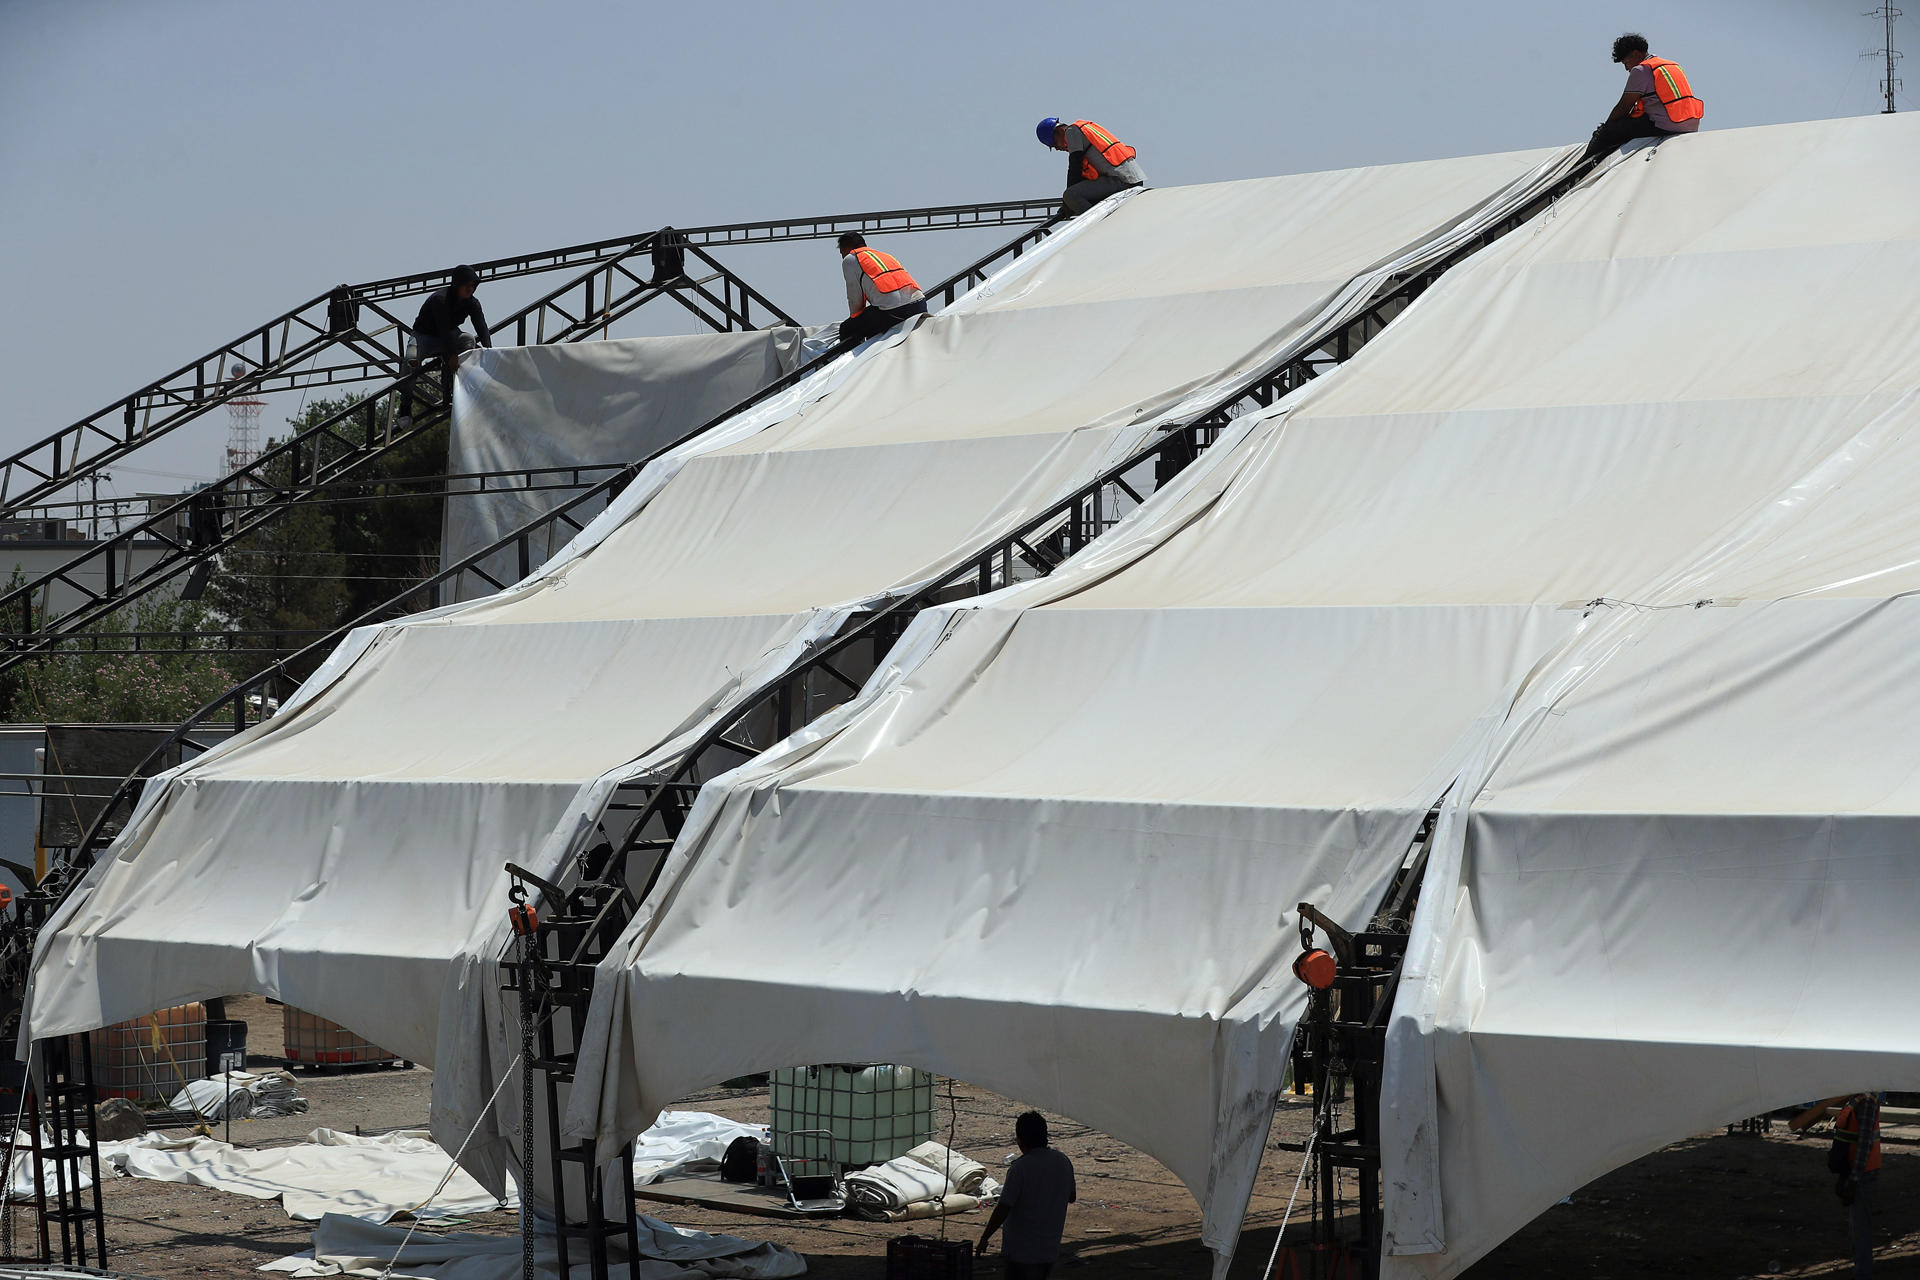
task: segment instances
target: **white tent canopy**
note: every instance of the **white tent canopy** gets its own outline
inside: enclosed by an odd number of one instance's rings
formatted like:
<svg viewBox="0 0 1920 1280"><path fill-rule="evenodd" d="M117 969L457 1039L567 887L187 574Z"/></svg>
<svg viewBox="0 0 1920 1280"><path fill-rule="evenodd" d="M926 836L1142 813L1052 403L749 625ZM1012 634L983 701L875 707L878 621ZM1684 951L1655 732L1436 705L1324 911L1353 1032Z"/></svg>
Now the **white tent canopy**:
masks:
<svg viewBox="0 0 1920 1280"><path fill-rule="evenodd" d="M1140 193L1110 199L938 316L870 346L649 466L616 503L537 575L498 596L355 634L275 720L150 784L126 830L42 936L28 1012L33 1036L72 1032L194 998L254 989L333 1019L436 1069L436 1126L455 1148L493 1090L495 1041L517 1043L496 1000L508 860L556 877L611 790L863 607L921 583L1133 452L1158 431L1314 341L1375 271L1404 258L1416 265L1540 188L1559 156L1527 153ZM485 359L462 368L456 411L492 386ZM500 1153L482 1142L469 1149L492 1176Z"/></svg>
<svg viewBox="0 0 1920 1280"><path fill-rule="evenodd" d="M1916 473L1898 469L1920 382L1909 282L1920 278L1920 126L1904 117L1691 135L1632 152L1557 208L1452 272L1364 353L1217 447L1125 525L1049 579L922 619L855 703L706 789L662 879L596 990L594 1091L576 1091L572 1128L613 1138L692 1083L825 1054L905 1059L1069 1112L1162 1158L1202 1200L1208 1244L1231 1248L1304 992L1287 973L1292 905L1308 899L1352 927L1368 920L1422 816L1461 778L1426 885L1396 1031L1387 1187L1398 1273L1451 1275L1551 1201L1617 1161L1726 1118L1851 1081L1920 1083L1910 992L1857 981L1837 1014L1787 975L1831 972L1807 956L1808 919L1859 905L1876 946L1900 946L1916 860L1893 852L1886 821L1835 823L1868 796L1900 813L1899 791L1863 782L1851 762L1898 742L1908 696L1871 700L1911 659L1900 637L1916 558L1905 512ZM1839 727L1796 737L1795 714L1854 715L1862 739L1831 753ZM1638 1079L1645 1123L1615 1142L1621 1081ZM1659 921L1660 946L1640 951L1633 910ZM1889 667L1861 682L1841 641ZM1842 825L1860 855L1834 862ZM1816 588L1819 602L1764 603ZM1773 866L1797 891L1768 893Z"/></svg>

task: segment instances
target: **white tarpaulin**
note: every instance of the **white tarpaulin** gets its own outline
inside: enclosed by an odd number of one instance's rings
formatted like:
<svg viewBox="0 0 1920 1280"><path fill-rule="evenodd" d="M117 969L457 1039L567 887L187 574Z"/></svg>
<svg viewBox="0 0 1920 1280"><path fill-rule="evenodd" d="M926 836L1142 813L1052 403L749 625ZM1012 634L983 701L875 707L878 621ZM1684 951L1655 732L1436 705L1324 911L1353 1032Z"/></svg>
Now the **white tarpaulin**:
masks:
<svg viewBox="0 0 1920 1280"><path fill-rule="evenodd" d="M323 1128L312 1131L307 1142L279 1147L244 1148L206 1137L168 1138L158 1134L98 1146L101 1163L128 1176L207 1187L259 1199L279 1199L289 1217L312 1222L332 1213L380 1224L402 1214L426 1219L463 1216L513 1206L514 1199L495 1196L458 1168L424 1130L395 1131L367 1138Z"/></svg>
<svg viewBox="0 0 1920 1280"><path fill-rule="evenodd" d="M1502 727L1473 759L1443 816L1392 1033L1386 1147L1392 1276L1452 1277L1552 1202L1601 1173L1691 1133L1796 1101L1862 1089L1920 1088L1920 998L1913 989L1912 918L1920 899L1920 789L1915 786L1915 589L1920 587L1920 320L1910 302L1920 271L1920 121L1873 117L1697 137L1621 168L1512 264L1552 289L1558 323L1535 333L1532 365L1560 370L1512 398L1539 405L1530 434L1551 438L1584 401L1605 406L1600 438L1583 429L1577 448L1604 487L1559 518L1599 542L1632 534L1667 502L1701 513L1665 558L1628 563L1574 640L1545 659ZM1634 310L1645 338L1608 377L1579 375L1618 309ZM1658 483L1610 464L1631 442L1658 459ZM1502 322L1519 288L1482 299L1485 322Z"/></svg>
<svg viewBox="0 0 1920 1280"><path fill-rule="evenodd" d="M508 861L557 876L608 793L736 695L788 666L855 612L940 572L1278 360L1311 347L1399 264L1417 266L1493 222L1550 181L1561 153L1524 153L1135 193L1104 202L944 312L875 344L648 467L606 512L539 574L501 595L354 635L276 719L149 785L124 833L42 936L30 1002L32 1035L80 1030L186 1000L251 989L312 1011L435 1069L435 1126L455 1146L481 1114L519 1040L497 998ZM483 1138L468 1157L495 1178L508 1154ZM1480 672L1501 662L1462 652L1436 660ZM760 1067L845 1057L808 1051ZM475 395L481 382L463 372L458 396Z"/></svg>
<svg viewBox="0 0 1920 1280"><path fill-rule="evenodd" d="M301 1277L357 1276L378 1279L419 1277L425 1280L519 1280L524 1275L522 1239L465 1232L408 1236L401 1228L374 1225L358 1219L328 1215L315 1229L310 1253L269 1263L258 1270ZM708 1277L738 1280L785 1280L806 1274L806 1261L786 1247L724 1235L684 1230L642 1215L638 1217L638 1272L643 1280L701 1280ZM536 1239L536 1275L558 1277L558 1256L550 1234ZM571 1265L569 1280L589 1280L590 1266L584 1259ZM616 1273L626 1274L626 1255L616 1247ZM570 1261L583 1251L575 1244Z"/></svg>
<svg viewBox="0 0 1920 1280"><path fill-rule="evenodd" d="M1878 118L1690 136L1638 151L1446 278L1351 363L1240 428L1145 509L1049 580L921 618L856 702L705 789L655 893L602 973L589 1045L605 1069L575 1090L572 1129L617 1134L690 1085L749 1069L844 1055L917 1063L1074 1115L1162 1159L1202 1200L1208 1244L1231 1248L1305 991L1288 973L1293 904L1310 900L1352 928L1368 920L1420 821L1462 774L1488 769L1549 675L1580 688L1614 631L1709 630L1762 599L1871 572L1873 598L1906 588L1915 540L1890 515L1788 544L1781 531L1838 472L1870 484L1879 445L1911 428L1920 346L1907 282L1920 279L1917 124ZM1447 1197L1448 1273L1612 1160L1620 1084L1668 1062L1635 1152L1757 1107L1746 1086L1705 1103L1729 1057L1675 1051L1679 1032L1751 1056L1812 994L1780 974L1803 971L1807 913L1784 895L1707 920L1712 886L1659 913L1667 944L1630 1000L1587 1008L1609 1033L1569 1037L1555 979L1577 968L1600 991L1635 938L1624 913L1659 891L1603 889L1666 846L1643 840L1621 864L1598 858L1595 828L1566 827L1567 863L1596 867L1587 897L1512 869L1526 835L1486 818L1509 842L1489 891L1516 895L1481 914L1512 930L1495 945L1434 921L1453 872L1438 858L1420 917L1444 1014L1437 1130L1431 1072L1402 1056L1388 1197L1401 1231ZM1873 986L1845 1023L1801 1012L1796 1032L1837 1055L1911 1047L1911 997ZM1780 856L1818 897L1834 883L1828 837L1743 854L1740 818L1700 847L1749 878ZM1879 685L1824 657L1829 616L1771 657L1819 662L1825 696L1849 708ZM1676 728L1650 705L1634 770L1644 789L1669 767L1653 736ZM1859 1062L1806 1075L1769 1102L1859 1085ZM1565 769L1600 770L1604 736L1554 744ZM1780 577L1731 570L1732 551L1757 542ZM1662 697L1733 697L1694 669ZM1809 788L1813 831L1855 790ZM1724 677L1754 686L1781 673L1749 652ZM1909 890L1915 862L1881 858L1873 874ZM1896 911L1887 892L1868 933L1884 946ZM1549 702L1535 721L1571 733L1577 720ZM1495 1058L1470 1034L1499 1009ZM1775 774L1739 765L1750 804ZM1914 474L1884 489L1900 512ZM1401 1022L1403 1055L1428 1043ZM834 944L795 954L796 932ZM1713 980L1676 992L1704 964Z"/></svg>
<svg viewBox="0 0 1920 1280"><path fill-rule="evenodd" d="M785 327L763 331L641 338L476 350L463 359L461 390L450 434L448 469L450 476L627 463L645 458L792 370L800 360L803 330ZM571 497L564 474L548 474L520 484L509 478L449 482L450 496L445 503L441 564L452 564L534 520ZM482 564L487 573L505 583L517 579L517 555L502 552ZM532 548L532 563L543 563L567 540L568 526L559 525ZM463 574L463 599L486 593L478 577ZM592 471L585 478L591 484L606 473Z"/></svg>

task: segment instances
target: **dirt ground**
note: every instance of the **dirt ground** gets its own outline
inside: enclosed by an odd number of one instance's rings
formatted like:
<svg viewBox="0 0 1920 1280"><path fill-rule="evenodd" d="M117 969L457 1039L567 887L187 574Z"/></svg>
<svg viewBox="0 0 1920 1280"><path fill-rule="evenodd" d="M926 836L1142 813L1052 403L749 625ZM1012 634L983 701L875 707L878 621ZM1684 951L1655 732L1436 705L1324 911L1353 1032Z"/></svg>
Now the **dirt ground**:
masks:
<svg viewBox="0 0 1920 1280"><path fill-rule="evenodd" d="M1793 1140L1778 1124L1771 1135L1704 1134L1655 1154L1573 1193L1467 1273L1471 1280L1534 1280L1539 1277L1654 1277L1660 1280L1742 1280L1747 1277L1849 1276L1846 1222L1824 1170L1824 1140ZM1208 1277L1210 1257L1198 1242L1199 1212L1184 1188L1159 1164L1096 1130L1055 1118L1053 1142L1075 1162L1081 1199L1070 1213L1060 1275L1088 1277ZM172 1184L117 1178L105 1187L111 1269L160 1279L239 1274L308 1247L308 1228L285 1217L276 1203ZM232 1139L241 1146L270 1146L300 1140L313 1127L373 1131L426 1125L430 1073L419 1069L299 1077L313 1108L307 1116L235 1123ZM642 1211L680 1226L776 1241L807 1255L813 1275L829 1280L881 1277L886 1239L898 1234L939 1235L940 1221L879 1225L846 1219L807 1225L685 1206L643 1203ZM1878 1200L1876 1277L1920 1280L1920 1127L1890 1127ZM1232 1277L1259 1280L1298 1170L1298 1156L1272 1144L1303 1140L1310 1115L1305 1105L1286 1105L1279 1113ZM1023 1105L959 1083L949 1096L942 1082L938 1118L953 1134L951 1145L994 1168L1012 1151L1013 1118ZM229 1003L229 1015L248 1019L253 1065L278 1065L279 1010L253 999ZM766 1120L765 1089L714 1089L687 1099L682 1106L752 1121ZM437 1229L515 1233L515 1216L499 1212ZM984 1210L945 1220L953 1238L977 1238ZM997 1251L975 1265L984 1278L1002 1274ZM1299 1234L1305 1211L1297 1207L1289 1241Z"/></svg>

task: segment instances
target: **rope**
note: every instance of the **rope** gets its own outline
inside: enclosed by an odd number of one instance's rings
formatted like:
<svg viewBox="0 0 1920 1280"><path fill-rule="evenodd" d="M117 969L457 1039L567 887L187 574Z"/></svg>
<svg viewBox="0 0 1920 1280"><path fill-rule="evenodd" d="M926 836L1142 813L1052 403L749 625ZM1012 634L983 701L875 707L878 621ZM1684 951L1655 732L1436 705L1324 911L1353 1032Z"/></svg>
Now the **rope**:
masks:
<svg viewBox="0 0 1920 1280"><path fill-rule="evenodd" d="M432 1192L411 1211L414 1219L407 1232L380 1274L379 1280L389 1280L401 1254L410 1242L421 1223L420 1211L426 1208L444 1191L459 1167L459 1160L473 1140L508 1082L524 1060L524 1054L516 1054L477 1117L473 1125L450 1161L448 1169ZM524 1218L528 1210L523 1196L521 1211Z"/></svg>
<svg viewBox="0 0 1920 1280"><path fill-rule="evenodd" d="M1312 1149L1319 1134L1317 1128L1310 1134L1304 1147L1299 1171L1276 1235L1274 1246L1262 1275L1262 1280L1270 1280L1299 1191L1311 1162Z"/></svg>
<svg viewBox="0 0 1920 1280"><path fill-rule="evenodd" d="M37 1041L30 1041L28 1054L24 1064L19 1103L13 1125L7 1139L7 1154L4 1164L0 1164L0 1176L4 1176L4 1187L0 1189L0 1236L8 1253L12 1254L13 1236L11 1215L9 1209L14 1166L18 1153L18 1140L29 1092L32 1088L31 1065ZM40 1170L36 1166L32 1175L38 1187L42 1182Z"/></svg>

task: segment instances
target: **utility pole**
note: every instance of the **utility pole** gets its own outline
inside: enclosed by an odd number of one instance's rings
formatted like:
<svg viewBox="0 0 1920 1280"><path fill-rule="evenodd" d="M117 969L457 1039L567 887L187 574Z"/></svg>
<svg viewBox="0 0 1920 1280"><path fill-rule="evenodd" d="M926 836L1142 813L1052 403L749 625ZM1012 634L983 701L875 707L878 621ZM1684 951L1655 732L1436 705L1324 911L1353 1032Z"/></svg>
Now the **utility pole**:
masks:
<svg viewBox="0 0 1920 1280"><path fill-rule="evenodd" d="M1903 55L1894 48L1892 32L1894 22L1903 12L1889 4L1884 4L1879 8L1867 12L1864 16L1881 18L1883 23L1884 44L1882 49L1870 52L1867 56L1880 56L1884 58L1884 77L1880 85L1885 100L1884 115L1896 112L1896 91L1902 88L1902 81L1895 76L1896 65Z"/></svg>

